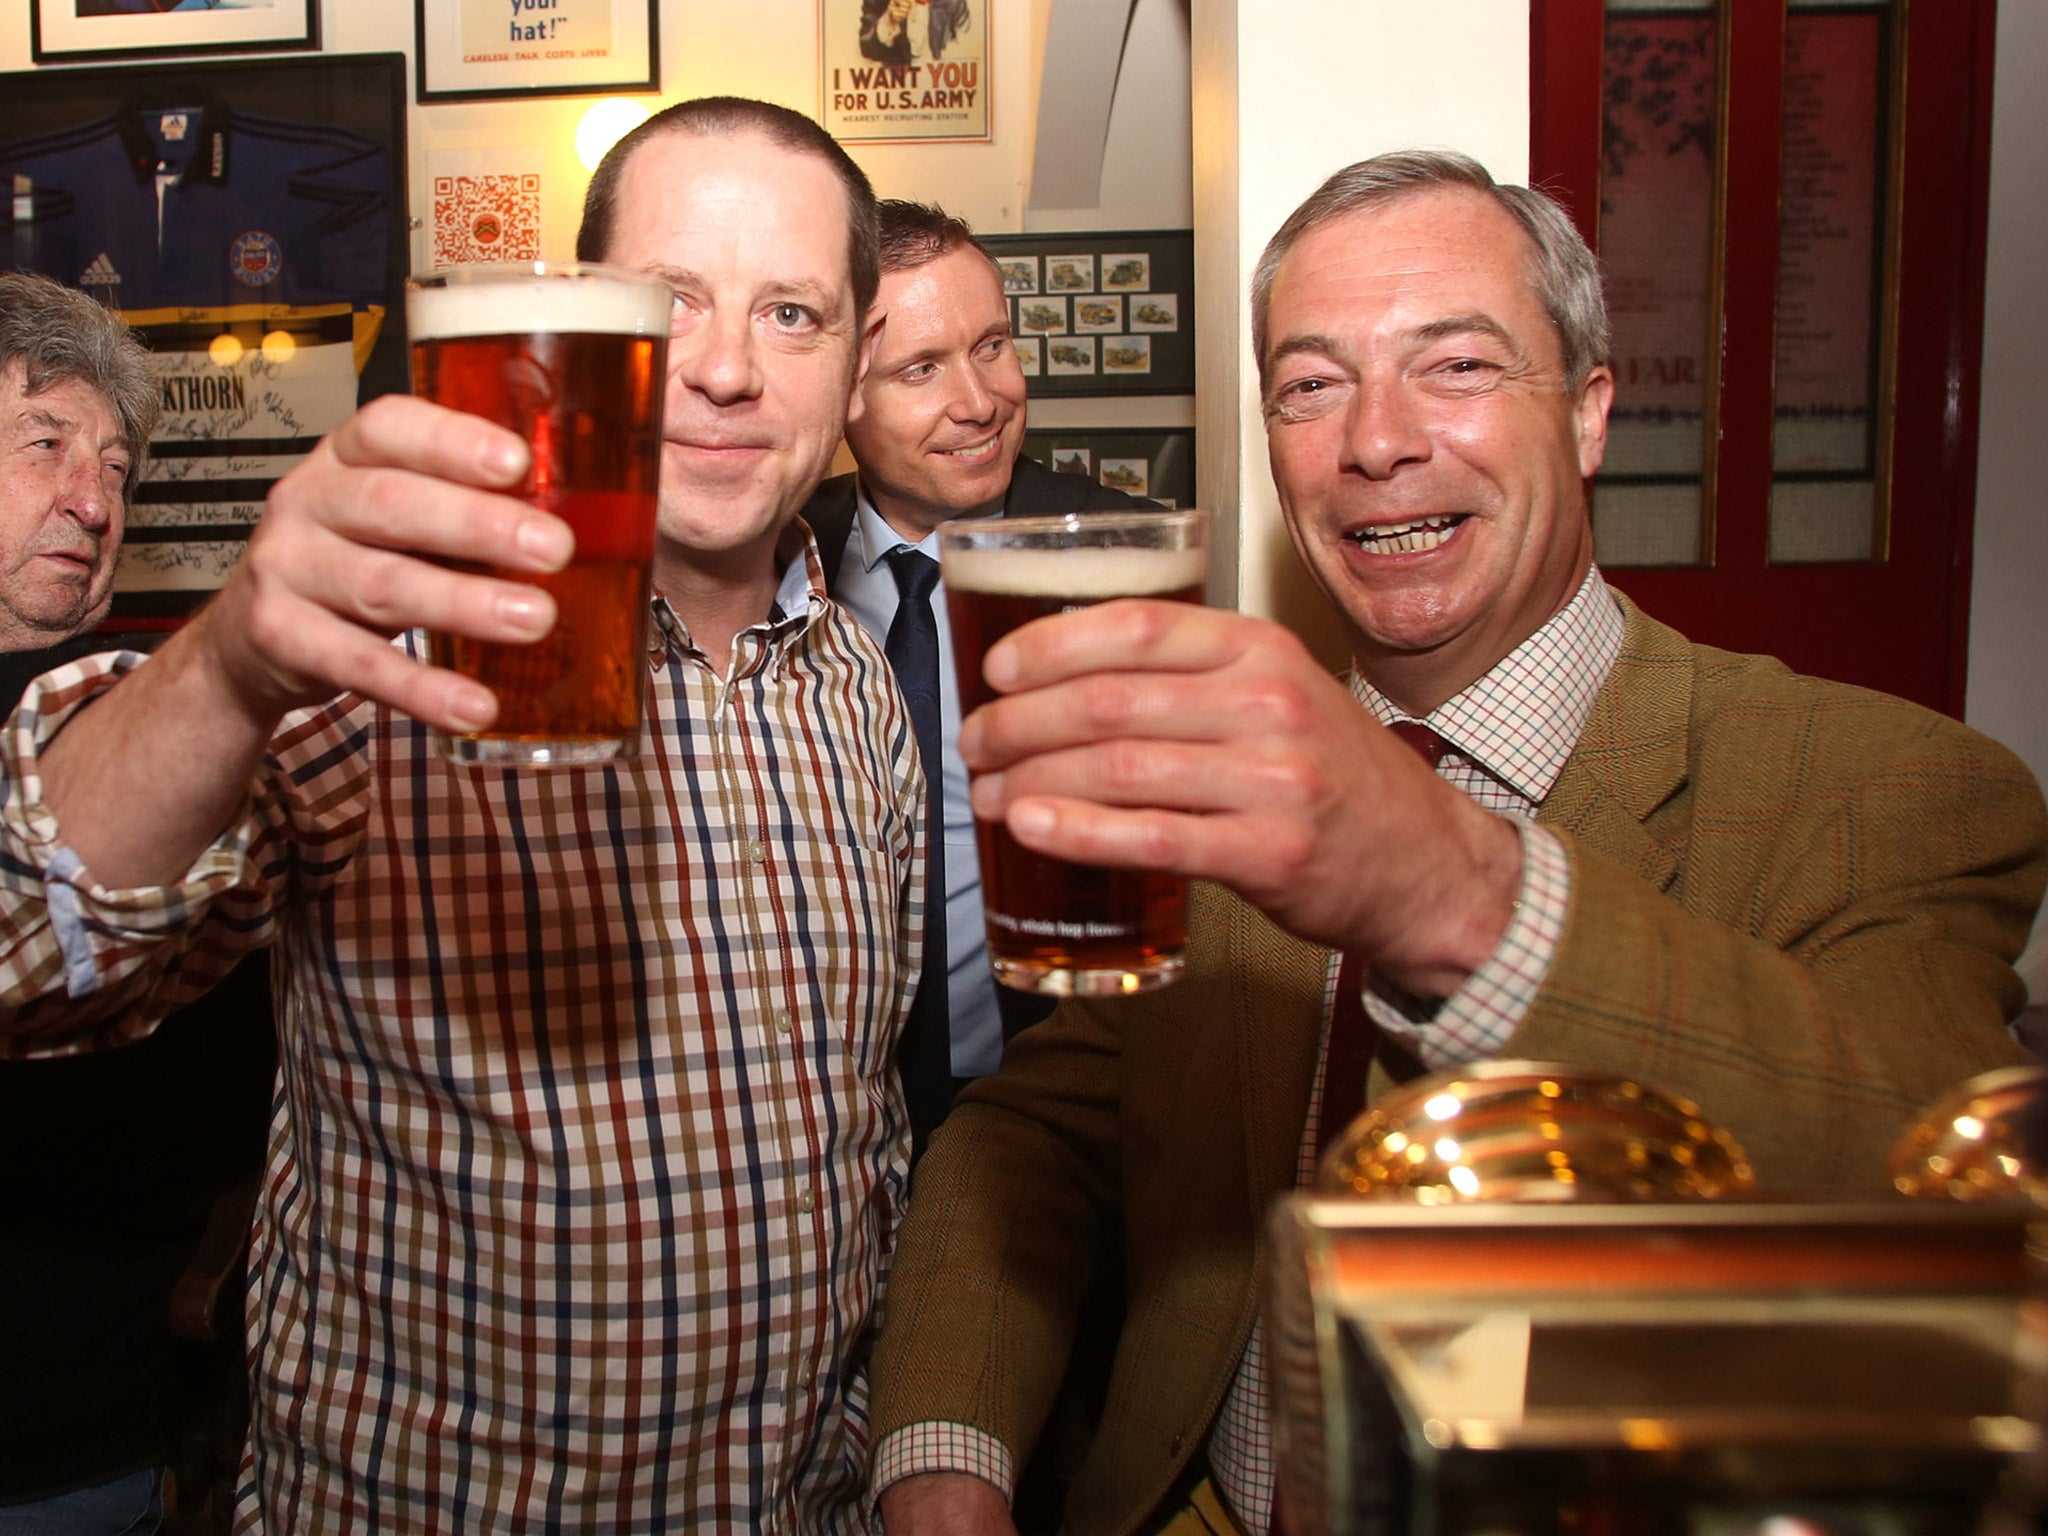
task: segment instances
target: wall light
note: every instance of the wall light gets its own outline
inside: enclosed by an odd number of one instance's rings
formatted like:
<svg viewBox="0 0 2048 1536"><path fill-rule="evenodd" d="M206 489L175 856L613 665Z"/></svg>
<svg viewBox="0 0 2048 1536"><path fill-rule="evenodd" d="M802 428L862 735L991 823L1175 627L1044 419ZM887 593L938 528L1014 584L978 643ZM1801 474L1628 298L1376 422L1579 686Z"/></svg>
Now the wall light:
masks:
<svg viewBox="0 0 2048 1536"><path fill-rule="evenodd" d="M650 117L649 111L637 101L621 97L604 98L593 105L583 114L576 129L575 145L578 158L586 171L594 171L606 152L622 137Z"/></svg>

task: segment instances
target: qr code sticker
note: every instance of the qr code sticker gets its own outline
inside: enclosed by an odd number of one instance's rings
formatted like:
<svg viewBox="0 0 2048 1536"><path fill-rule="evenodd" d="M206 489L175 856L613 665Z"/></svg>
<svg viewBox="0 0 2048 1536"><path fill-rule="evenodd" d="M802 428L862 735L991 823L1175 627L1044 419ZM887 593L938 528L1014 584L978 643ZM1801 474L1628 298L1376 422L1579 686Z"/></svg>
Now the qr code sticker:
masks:
<svg viewBox="0 0 2048 1536"><path fill-rule="evenodd" d="M489 173L465 175L438 175L433 178L434 266L471 263L538 259L541 253L541 176L537 173Z"/></svg>

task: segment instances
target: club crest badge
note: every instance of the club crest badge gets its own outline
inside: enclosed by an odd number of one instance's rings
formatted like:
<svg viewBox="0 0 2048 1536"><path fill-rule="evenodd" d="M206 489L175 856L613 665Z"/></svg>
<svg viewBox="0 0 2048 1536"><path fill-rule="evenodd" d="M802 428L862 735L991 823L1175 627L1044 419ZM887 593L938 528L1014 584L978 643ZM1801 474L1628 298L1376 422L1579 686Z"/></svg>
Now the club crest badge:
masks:
<svg viewBox="0 0 2048 1536"><path fill-rule="evenodd" d="M250 286L265 286L276 280L282 270L283 256L281 247L274 237L262 231L249 231L237 237L231 246L230 255L231 274L237 282Z"/></svg>

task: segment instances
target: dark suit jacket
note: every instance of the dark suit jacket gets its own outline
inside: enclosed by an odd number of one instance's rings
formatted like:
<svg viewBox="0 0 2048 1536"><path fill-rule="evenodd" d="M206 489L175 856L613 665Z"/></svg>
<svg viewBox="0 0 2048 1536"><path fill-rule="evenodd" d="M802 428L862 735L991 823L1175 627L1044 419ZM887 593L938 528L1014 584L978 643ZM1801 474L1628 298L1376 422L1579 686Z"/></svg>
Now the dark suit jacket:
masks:
<svg viewBox="0 0 2048 1536"><path fill-rule="evenodd" d="M1022 453L1013 466L1011 482L998 515L1013 516L1059 515L1087 511L1158 510L1158 504L1105 486L1087 476L1054 472ZM845 474L824 480L801 512L816 536L828 587L834 587L852 527L856 503L855 474Z"/></svg>
<svg viewBox="0 0 2048 1536"><path fill-rule="evenodd" d="M2032 775L2004 748L1948 719L1884 696L1791 674L1776 662L1697 647L1630 607L1623 653L1539 819L1563 838L1573 869L1568 919L1553 966L1530 1014L1501 1054L1629 1075L1692 1099L1743 1143L1766 1190L1876 1193L1889 1147L1920 1106L1962 1077L2021 1059L2004 1027L2025 996L2010 963L2023 946L2048 873L2048 819ZM970 1087L927 1154L900 1242L874 1374L874 1437L926 1419L975 1424L1028 1456L1069 1347L1075 1307L1104 1243L1123 1237L1129 1309L1100 1429L1067 1502L1069 1527L1083 1536L1137 1529L1204 1439L1254 1326L1269 1203L1292 1188L1318 1046L1329 952L1287 936L1225 891L1197 886L1188 976L1176 987L1121 1002L1071 1003L1009 1044L1001 1072Z"/></svg>
<svg viewBox="0 0 2048 1536"><path fill-rule="evenodd" d="M1159 505L1102 485L1087 476L1056 473L1021 453L1013 466L1011 482L998 515L1015 516L1057 515L1087 511L1157 510ZM856 475L846 474L824 480L801 513L815 534L828 589L837 592L839 571L850 537L856 509ZM998 985L997 992L1005 1039L1050 1012L1050 1001Z"/></svg>

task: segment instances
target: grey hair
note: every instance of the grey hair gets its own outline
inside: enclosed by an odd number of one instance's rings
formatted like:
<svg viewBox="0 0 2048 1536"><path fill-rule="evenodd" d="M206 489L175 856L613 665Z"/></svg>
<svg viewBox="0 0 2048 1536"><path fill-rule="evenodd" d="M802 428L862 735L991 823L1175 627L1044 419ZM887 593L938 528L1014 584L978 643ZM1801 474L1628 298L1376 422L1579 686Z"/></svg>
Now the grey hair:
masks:
<svg viewBox="0 0 2048 1536"><path fill-rule="evenodd" d="M116 414L130 458L123 491L132 492L146 463L149 441L161 408L161 388L151 366L149 352L119 318L87 295L42 276L20 271L0 271L0 372L20 362L23 392L30 396L75 380L103 395Z"/></svg>
<svg viewBox="0 0 2048 1536"><path fill-rule="evenodd" d="M1566 393L1575 393L1591 371L1609 360L1610 330L1597 261L1559 203L1538 189L1498 183L1478 160L1454 151L1405 150L1386 153L1353 164L1333 174L1289 216L1265 247L1254 273L1251 288L1253 348L1263 382L1267 364L1267 316L1274 281L1282 261L1302 235L1331 219L1434 190L1465 189L1487 196L1518 222L1531 241L1530 285L1558 332L1563 357Z"/></svg>

